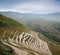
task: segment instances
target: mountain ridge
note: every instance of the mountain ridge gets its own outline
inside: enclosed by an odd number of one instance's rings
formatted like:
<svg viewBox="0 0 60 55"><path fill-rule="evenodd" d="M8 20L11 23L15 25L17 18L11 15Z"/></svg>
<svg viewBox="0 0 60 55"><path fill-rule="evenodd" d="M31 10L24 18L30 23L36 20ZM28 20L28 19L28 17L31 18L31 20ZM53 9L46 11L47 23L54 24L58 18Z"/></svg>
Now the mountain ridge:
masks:
<svg viewBox="0 0 60 55"><path fill-rule="evenodd" d="M36 14L24 13L14 12L10 11L8 12L0 12L2 14L9 17L13 18L18 21L20 20L18 19L22 20L26 20L24 21L29 20L30 20L33 19L31 20L36 19L44 19L54 21L60 22L59 19L60 21L60 13L56 13L46 14Z"/></svg>

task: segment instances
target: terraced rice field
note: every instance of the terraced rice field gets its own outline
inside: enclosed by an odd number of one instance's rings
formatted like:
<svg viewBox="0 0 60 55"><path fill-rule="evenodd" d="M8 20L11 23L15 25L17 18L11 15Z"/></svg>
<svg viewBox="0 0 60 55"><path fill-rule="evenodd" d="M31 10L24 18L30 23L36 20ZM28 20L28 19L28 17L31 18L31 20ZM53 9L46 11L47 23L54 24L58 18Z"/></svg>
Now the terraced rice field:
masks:
<svg viewBox="0 0 60 55"><path fill-rule="evenodd" d="M44 41L40 39L36 33L32 31L29 32L31 33L25 32L21 32L21 34L19 30L11 30L13 29L10 30L8 29L4 31L3 38L4 38L3 43L9 46L14 49L14 50L17 54L18 55L52 55L52 54L49 49L48 46L47 42Z"/></svg>

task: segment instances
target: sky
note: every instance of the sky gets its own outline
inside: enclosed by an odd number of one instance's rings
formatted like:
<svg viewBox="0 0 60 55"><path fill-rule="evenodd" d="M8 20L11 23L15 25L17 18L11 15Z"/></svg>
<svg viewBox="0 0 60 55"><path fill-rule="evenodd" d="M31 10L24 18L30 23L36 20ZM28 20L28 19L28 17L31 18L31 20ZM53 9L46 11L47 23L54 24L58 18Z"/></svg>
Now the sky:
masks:
<svg viewBox="0 0 60 55"><path fill-rule="evenodd" d="M60 0L0 0L0 11L10 11L24 13L28 13L41 14L52 13L56 13L60 12Z"/></svg>

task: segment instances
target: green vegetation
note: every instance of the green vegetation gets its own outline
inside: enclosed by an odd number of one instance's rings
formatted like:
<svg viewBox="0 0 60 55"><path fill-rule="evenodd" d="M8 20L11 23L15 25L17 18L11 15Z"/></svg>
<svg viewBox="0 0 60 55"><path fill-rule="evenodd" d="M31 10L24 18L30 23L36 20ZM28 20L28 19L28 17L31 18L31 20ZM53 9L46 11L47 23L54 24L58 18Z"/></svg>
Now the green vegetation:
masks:
<svg viewBox="0 0 60 55"><path fill-rule="evenodd" d="M38 35L40 39L45 41L48 42L49 42L49 39L43 35L39 33Z"/></svg>
<svg viewBox="0 0 60 55"><path fill-rule="evenodd" d="M59 43L60 43L60 23L59 22L55 22L44 20L34 20L36 21L31 21L27 23L27 27L28 26L34 30L35 31L39 32L40 33L49 39L53 40Z"/></svg>
<svg viewBox="0 0 60 55"><path fill-rule="evenodd" d="M0 14L0 27L6 27L4 26L13 27L18 27L23 25L14 20L8 17L4 16Z"/></svg>
<svg viewBox="0 0 60 55"><path fill-rule="evenodd" d="M41 34L37 35L39 36L39 38L47 42L48 44L48 46L53 55L60 55L60 44L56 43L58 42L52 41L52 40L47 38Z"/></svg>
<svg viewBox="0 0 60 55"><path fill-rule="evenodd" d="M49 44L49 48L53 55L60 55L60 46L58 45L52 44L54 43L49 43L48 46Z"/></svg>
<svg viewBox="0 0 60 55"><path fill-rule="evenodd" d="M13 50L13 49L8 46L4 45L1 40L1 36L0 38L0 55L15 55L14 51Z"/></svg>
<svg viewBox="0 0 60 55"><path fill-rule="evenodd" d="M14 32L10 35L11 30L13 31L13 30L18 30L20 33L24 31L27 31L27 29L23 25L14 20L8 17L4 16L0 14L0 55L15 55L15 53L14 52L13 49L11 47L7 46L2 43L1 39L5 39L6 38L6 40L9 35L12 37L13 34L14 34ZM6 35L4 36L4 35ZM6 36L6 37L5 36Z"/></svg>
<svg viewBox="0 0 60 55"><path fill-rule="evenodd" d="M56 22L52 22L48 21L50 22L43 20L38 21L40 20L37 21L33 22L35 21L31 21L28 23L26 24L35 31L36 31L40 34L38 34L39 38L47 42L50 50L51 51L53 55L60 55L60 33L59 35L60 31L60 23Z"/></svg>
<svg viewBox="0 0 60 55"><path fill-rule="evenodd" d="M15 30L13 29L18 30L21 32L27 30L27 28L20 23L19 23L16 21L8 17L4 16L0 14L0 36L2 34L4 30L10 29Z"/></svg>
<svg viewBox="0 0 60 55"><path fill-rule="evenodd" d="M60 55L60 44L59 44L56 42L52 41L52 40L47 38L41 34L37 35L39 36L39 38L47 42L48 44L48 46L53 55Z"/></svg>

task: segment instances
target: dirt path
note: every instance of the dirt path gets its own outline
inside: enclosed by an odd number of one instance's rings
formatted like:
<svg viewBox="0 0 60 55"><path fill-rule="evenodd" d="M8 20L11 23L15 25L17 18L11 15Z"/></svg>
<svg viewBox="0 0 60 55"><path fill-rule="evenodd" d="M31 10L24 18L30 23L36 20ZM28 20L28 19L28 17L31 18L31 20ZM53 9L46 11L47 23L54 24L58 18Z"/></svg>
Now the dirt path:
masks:
<svg viewBox="0 0 60 55"><path fill-rule="evenodd" d="M18 49L18 48L11 45L5 42L3 42L4 44L10 46L16 53L16 55L31 55L29 53L23 50Z"/></svg>

